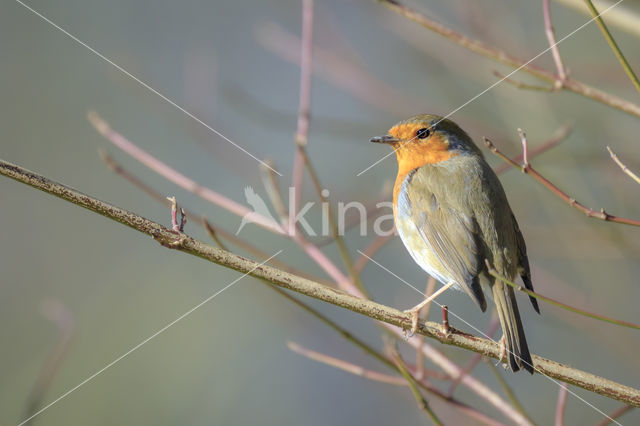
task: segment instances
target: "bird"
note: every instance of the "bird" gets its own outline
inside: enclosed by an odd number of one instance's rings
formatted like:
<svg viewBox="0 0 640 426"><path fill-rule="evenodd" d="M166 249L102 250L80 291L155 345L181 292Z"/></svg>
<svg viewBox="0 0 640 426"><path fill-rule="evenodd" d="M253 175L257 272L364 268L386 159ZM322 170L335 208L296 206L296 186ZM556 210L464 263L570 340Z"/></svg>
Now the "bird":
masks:
<svg viewBox="0 0 640 426"><path fill-rule="evenodd" d="M402 121L393 126L386 135L371 138L370 142L388 144L394 149L397 159L398 171L393 190L393 212L396 229L404 245L413 259L423 270L443 284L442 288L421 303L406 311L412 315L412 333L417 330L419 311L425 304L450 287L466 292L482 311L486 311L487 305L483 288L489 291L493 299L503 333L501 344L502 357L506 355L508 367L515 372L523 369L533 374L534 368L513 288L489 273L490 266L500 276L512 281L519 275L527 289L533 291L530 268L524 239L500 181L471 137L453 121L436 115L420 114ZM540 310L536 299L530 296L531 305L539 315Z"/></svg>

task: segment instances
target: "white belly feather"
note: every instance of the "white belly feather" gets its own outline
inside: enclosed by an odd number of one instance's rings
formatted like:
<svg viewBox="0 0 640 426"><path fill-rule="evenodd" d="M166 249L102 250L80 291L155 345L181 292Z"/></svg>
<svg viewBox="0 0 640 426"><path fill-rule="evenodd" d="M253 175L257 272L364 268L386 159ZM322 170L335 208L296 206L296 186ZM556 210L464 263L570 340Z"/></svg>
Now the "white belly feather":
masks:
<svg viewBox="0 0 640 426"><path fill-rule="evenodd" d="M395 213L395 224L399 235L406 248L414 260L423 270L443 284L449 283L453 280L447 273L433 251L422 237L409 212L409 202L403 190L398 195L397 205ZM460 283L455 283L454 288L461 290Z"/></svg>

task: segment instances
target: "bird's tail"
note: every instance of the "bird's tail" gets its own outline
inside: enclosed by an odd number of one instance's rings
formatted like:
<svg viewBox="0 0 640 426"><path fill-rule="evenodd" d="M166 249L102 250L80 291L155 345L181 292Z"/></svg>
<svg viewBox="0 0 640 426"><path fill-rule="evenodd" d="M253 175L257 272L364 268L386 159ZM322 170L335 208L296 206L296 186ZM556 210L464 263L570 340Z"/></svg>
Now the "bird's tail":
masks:
<svg viewBox="0 0 640 426"><path fill-rule="evenodd" d="M503 333L509 367L515 372L522 368L532 374L534 373L533 362L528 347L513 288L502 283L498 278L492 287L493 296Z"/></svg>

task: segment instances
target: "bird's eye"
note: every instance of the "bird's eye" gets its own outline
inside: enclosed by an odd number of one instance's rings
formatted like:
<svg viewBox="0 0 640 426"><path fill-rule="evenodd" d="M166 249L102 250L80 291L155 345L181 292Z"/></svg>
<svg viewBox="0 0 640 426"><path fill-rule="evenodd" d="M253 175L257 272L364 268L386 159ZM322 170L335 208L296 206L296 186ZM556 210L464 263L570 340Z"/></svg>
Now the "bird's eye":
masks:
<svg viewBox="0 0 640 426"><path fill-rule="evenodd" d="M416 132L416 136L420 139L424 139L428 137L431 133L429 129L427 128L421 128Z"/></svg>

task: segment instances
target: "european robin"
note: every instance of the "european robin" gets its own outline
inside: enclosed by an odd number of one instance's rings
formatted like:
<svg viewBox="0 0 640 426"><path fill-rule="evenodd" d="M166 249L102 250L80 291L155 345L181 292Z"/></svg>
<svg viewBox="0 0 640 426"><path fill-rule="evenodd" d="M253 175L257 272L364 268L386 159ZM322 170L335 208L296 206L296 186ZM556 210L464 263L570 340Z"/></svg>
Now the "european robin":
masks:
<svg viewBox="0 0 640 426"><path fill-rule="evenodd" d="M503 333L503 338L509 366L514 372L523 368L533 374L533 364L525 336L513 288L488 273L486 261L502 276L512 281L519 274L527 288L533 291L525 242L508 202L502 185L471 138L453 121L432 115L418 115L400 122L391 128L388 135L372 138L371 142L389 144L394 148L398 163L398 172L393 191L393 209L396 228L402 241L416 263L429 274L445 285L431 297L408 311L413 317L413 333L416 329L420 309L435 296L451 286L465 291L478 305L482 311L487 310L483 287L491 290ZM534 310L539 313L539 308L535 298L530 297Z"/></svg>

